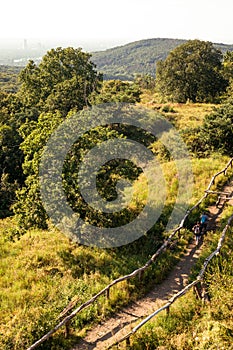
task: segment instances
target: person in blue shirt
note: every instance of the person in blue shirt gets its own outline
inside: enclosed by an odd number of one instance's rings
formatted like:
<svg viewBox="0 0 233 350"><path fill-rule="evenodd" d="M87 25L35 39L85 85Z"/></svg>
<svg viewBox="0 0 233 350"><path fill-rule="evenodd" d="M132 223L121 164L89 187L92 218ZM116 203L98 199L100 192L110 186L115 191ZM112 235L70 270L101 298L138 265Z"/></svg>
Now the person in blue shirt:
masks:
<svg viewBox="0 0 233 350"><path fill-rule="evenodd" d="M205 211L201 216L200 221L201 230L203 233L206 232L207 229L208 217Z"/></svg>

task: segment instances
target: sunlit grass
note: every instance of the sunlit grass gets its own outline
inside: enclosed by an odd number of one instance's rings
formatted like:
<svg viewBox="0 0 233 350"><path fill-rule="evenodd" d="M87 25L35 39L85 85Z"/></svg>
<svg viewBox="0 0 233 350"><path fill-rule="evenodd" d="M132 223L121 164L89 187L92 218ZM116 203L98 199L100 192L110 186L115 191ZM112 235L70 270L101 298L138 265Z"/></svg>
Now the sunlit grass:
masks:
<svg viewBox="0 0 233 350"><path fill-rule="evenodd" d="M201 103L161 103L160 99L158 94L151 91L144 90L141 99L141 104L146 107L153 109L163 114L167 120L171 122L178 130L183 130L189 128L195 128L201 125L205 116L211 113L217 105L213 104Z"/></svg>
<svg viewBox="0 0 233 350"><path fill-rule="evenodd" d="M24 349L53 327L58 321L59 314L74 297L78 298L78 305L83 303L117 277L131 272L145 263L156 250L164 238L163 231L175 203L179 186L176 164L174 160L166 161L162 158L158 160L166 186L166 198L162 214L159 221L148 235L127 246L114 249L101 249L82 246L74 244L63 234L51 226L48 230L32 230L25 233L19 240L12 235L16 224L13 217L0 221L0 300L1 310L0 333L0 348L4 350L19 350ZM62 331L55 335L52 342L45 343L41 349L62 349L69 348L70 342L75 341L75 336L95 322L106 316L131 300L136 298L149 289L152 284L161 281L172 267L184 250L192 235L188 231L175 252L163 254L157 262L145 273L144 282L137 279L122 283L110 289L110 300L102 296L95 304L78 315L72 323L72 336L65 341ZM154 95L143 95L144 105L159 111L178 129L190 128L200 126L205 115L212 110L213 105L205 104L159 104ZM190 164L193 177L192 194L189 205L195 204L200 198L207 187L212 176L223 168L229 159L216 154L204 159L192 159ZM139 204L146 203L148 194L146 177L143 175L134 183L135 195L130 209L135 210ZM188 348L189 344L186 340L187 330L178 334L173 334L172 340L179 350ZM195 313L196 307L191 296L188 306L191 313ZM160 324L156 326L159 334L167 334L163 328L160 319ZM172 319L166 328L171 328L176 321ZM156 173L155 167L149 170L152 177ZM177 313L181 316L182 304L179 305ZM224 176L220 176L219 180L221 184L225 181ZM148 338L153 335L149 329ZM153 336L154 342L158 340L157 336ZM207 200L202 209L209 204ZM156 186L162 185L156 182ZM155 194L159 193L159 188ZM232 169L229 175L233 173Z"/></svg>
<svg viewBox="0 0 233 350"><path fill-rule="evenodd" d="M71 242L61 232L51 227L48 231L35 230L29 231L18 240L14 242L8 239L7 230L15 225L13 218L0 221L1 238L0 243L0 284L1 318L0 333L5 334L4 341L1 345L3 349L13 348L17 350L27 346L56 324L58 315L75 295L79 298L78 304L82 303L98 292L115 278L130 272L146 262L151 252L155 251L157 242L153 248L150 241L146 242L147 238L139 245L133 243L131 247L123 247L119 249L102 249L79 246ZM93 306L82 313L75 320L73 324L78 330L115 310L119 306L127 303L132 297L134 298L150 285L149 279L160 281L165 276L179 255L179 251L172 254L164 255L146 276L147 286L139 285L137 280L122 284L111 289L109 302L103 297ZM214 173L222 169L229 158L216 157L207 159L193 159L191 163L194 180L193 195L190 204L194 203L202 195ZM161 166L167 187L167 198L164 206L170 209L164 213L164 217L169 214L176 198L178 185L176 173L176 167L174 162L162 162ZM141 177L135 185L136 192L140 193L140 200L146 200L145 178ZM158 235L163 226L157 224ZM53 340L60 339L60 332ZM12 345L7 347L7 342ZM162 230L160 234L162 240ZM178 249L183 249L181 245ZM184 241L184 245L188 242Z"/></svg>
<svg viewBox="0 0 233 350"><path fill-rule="evenodd" d="M163 312L153 319L137 332L131 339L131 345L126 348L129 350L145 350L149 349L172 350L184 350L186 349L195 350L199 349L204 350L215 350L220 349L225 350L232 349L233 331L232 302L232 285L233 281L232 272L232 250L233 244L232 235L233 231L231 228L228 232L221 254L212 260L205 276L205 282L207 286L210 299L210 302L205 304L196 298L195 293L191 290L171 306L169 317ZM221 232L218 232L207 236L211 247L206 242L208 253L205 248L200 259L202 262L195 271L195 277L199 271L206 256L212 252L216 247ZM125 344L121 343L120 349L126 349Z"/></svg>

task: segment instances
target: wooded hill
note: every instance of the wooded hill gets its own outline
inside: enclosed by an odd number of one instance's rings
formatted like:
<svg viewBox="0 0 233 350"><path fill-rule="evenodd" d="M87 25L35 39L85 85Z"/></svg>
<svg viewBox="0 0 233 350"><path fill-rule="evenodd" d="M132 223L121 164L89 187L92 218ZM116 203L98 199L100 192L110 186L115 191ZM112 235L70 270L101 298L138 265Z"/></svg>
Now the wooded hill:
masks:
<svg viewBox="0 0 233 350"><path fill-rule="evenodd" d="M102 51L93 52L91 60L96 64L97 70L103 73L106 80L114 79L127 80L129 81L134 79L137 74L148 75L155 76L156 62L160 60L164 60L173 49L188 41L181 39L157 38L151 38L153 39L140 40L112 48ZM213 45L224 53L227 51L233 51L233 44L229 45L221 43L217 43ZM11 73L13 68L7 68L7 66L0 65L0 74L8 72ZM17 74L22 67L15 67L15 71ZM0 79L1 86L4 90L4 81Z"/></svg>
<svg viewBox="0 0 233 350"><path fill-rule="evenodd" d="M137 299L155 284L160 282L183 254L193 236L192 228L200 216L218 198L203 201L182 228L180 240L168 241L167 225L171 220L176 203L180 212L196 203L207 188L210 177L225 167L233 153L233 52L229 52L223 58L209 43L193 40L172 53L173 60L166 61L157 72L156 85L145 88L139 78L133 83L119 81L104 81L93 65L91 55L74 48L52 49L43 57L39 65L31 60L19 75L19 88L11 93L10 73L13 77L16 72L2 71L3 81L7 81L3 92L0 88L0 314L0 349L7 350L32 350L31 345L51 330L74 307L78 308L114 281L145 265L157 250L171 242L172 249L163 250L156 262L150 265L140 278L125 279L106 290L106 299L103 295L69 323L70 336L66 338L61 329L40 346L37 350L61 350L70 349L94 323L100 322L124 305ZM185 350L214 350L216 344L222 349L230 349L233 328L232 313L232 242L230 234L224 255L220 255L214 269L209 270L210 281L209 286L210 303L206 309L196 304L194 308L182 308L179 316L166 322L167 326L174 325L175 331L181 333L180 338L170 337L172 346L166 349ZM101 247L83 241L84 231L90 224L98 228L120 228L125 237L124 226L133 221L150 203L151 209L161 208L156 191L148 201L148 180L143 168L147 161L137 150L137 143L157 158L163 174L164 182L157 182L157 161L147 172L159 186L152 186L160 192L165 187L165 194L160 217L142 236L128 244ZM108 204L113 204L122 191L128 205L114 212L100 211L101 207L94 208L95 193L89 204L82 195L80 181L86 186L92 179L81 165L88 159L88 164L101 165L99 171L93 171L98 195ZM65 202L83 219L83 226L77 229L78 244L53 226L49 218L50 212L58 218ZM178 172L183 153L190 157L193 176L184 176L193 182L192 196L188 200ZM143 161L143 166L135 164L121 147L116 158L109 145L113 141L134 141L133 150L138 159ZM56 175L62 152L67 150L63 141L75 140L68 152L61 171L62 185L62 197L49 181ZM134 104L132 112L126 104L127 122L120 123L115 110L109 107L111 102L121 102ZM106 142L110 152L110 162L103 149L104 164L98 156L93 162L91 150ZM57 159L51 154L44 155L49 141L55 133L58 143L50 148L59 152ZM207 249L217 242L215 233L210 232L205 239ZM149 127L155 125L154 130L168 130L163 140L152 134ZM173 61L180 63L178 85L176 71L168 74L170 66L177 68ZM212 190L219 193L226 178L215 183ZM132 183L132 191L118 186L123 180ZM133 350L155 349L147 343L143 348L141 340L139 347L133 345ZM71 124L65 124L63 139L56 133L68 120ZM50 169L41 183L40 169ZM233 214L231 205L225 213L224 219ZM169 338L164 331L162 340L155 341L158 345ZM88 105L92 106L97 114L89 115ZM166 129L161 123L164 119L172 124ZM106 103L107 111L103 113L99 103ZM47 190L45 203L42 196L42 187ZM172 81L174 87L171 95L167 88ZM185 90L181 83L189 81L189 89ZM200 323L200 313L209 316ZM145 117L145 127L137 123ZM181 141L185 143L185 152L181 151ZM70 224L63 215L61 223ZM185 193L185 198L178 198L181 192ZM118 115L123 115L116 104ZM171 134L174 127L179 133ZM52 198L49 206L43 205ZM232 170L226 175L232 178ZM103 119L110 114L111 120ZM189 70L185 70L187 61ZM128 199L133 192L132 200ZM63 201L63 191L66 197Z"/></svg>
<svg viewBox="0 0 233 350"><path fill-rule="evenodd" d="M170 51L188 40L160 38L155 38L153 39L149 39L137 41L121 46L115 47L104 51L94 52L92 56L92 60L97 66L98 70L104 73L104 78L107 79L133 80L136 74L148 74L154 76L155 74L156 62L160 60L164 60ZM227 51L233 51L233 45L229 45L218 43L213 45L224 53Z"/></svg>

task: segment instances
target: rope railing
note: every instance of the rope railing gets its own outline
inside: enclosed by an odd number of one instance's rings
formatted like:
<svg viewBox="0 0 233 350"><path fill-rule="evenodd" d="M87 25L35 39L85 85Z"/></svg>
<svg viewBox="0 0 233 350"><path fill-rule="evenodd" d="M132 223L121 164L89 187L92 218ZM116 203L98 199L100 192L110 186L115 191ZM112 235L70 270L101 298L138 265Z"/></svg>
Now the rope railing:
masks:
<svg viewBox="0 0 233 350"><path fill-rule="evenodd" d="M66 325L80 312L95 302L100 296L105 294L109 299L109 294L110 288L119 283L133 278L138 275L140 276L149 266L153 264L160 254L168 248L170 243L175 235L180 232L184 225L185 221L192 211L197 208L208 195L208 192L206 192L204 196L192 207L187 211L184 217L181 221L178 227L174 229L172 233L169 236L146 263L141 267L128 274L118 278L113 281L87 301L79 306L72 312L61 321L52 329L46 334L28 348L26 350L33 350L49 338L62 327ZM223 173L226 177L226 174L229 168L232 167L233 161L233 156L224 168L212 177L206 191L209 190L214 183L216 177Z"/></svg>
<svg viewBox="0 0 233 350"><path fill-rule="evenodd" d="M179 298L184 295L193 287L199 283L203 278L208 265L213 258L213 257L218 255L219 254L224 242L227 230L228 230L231 225L233 221L233 216L232 214L230 218L229 218L227 223L223 230L218 242L217 248L205 259L203 266L199 273L194 281L187 285L187 286L177 293L171 298L170 298L166 304L155 311L148 316L143 320L136 326L127 334L123 337L108 347L107 350L121 343L126 340L126 341L134 334L143 326L162 311L165 310L169 310L170 306Z"/></svg>

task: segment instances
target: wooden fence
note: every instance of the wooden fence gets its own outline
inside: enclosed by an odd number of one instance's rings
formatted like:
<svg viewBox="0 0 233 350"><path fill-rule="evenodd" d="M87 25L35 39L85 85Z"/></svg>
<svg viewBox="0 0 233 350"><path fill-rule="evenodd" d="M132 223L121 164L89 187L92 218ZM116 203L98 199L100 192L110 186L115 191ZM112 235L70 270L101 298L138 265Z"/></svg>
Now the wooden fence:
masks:
<svg viewBox="0 0 233 350"><path fill-rule="evenodd" d="M108 347L107 349L111 349L112 347L117 345L124 341L128 342L129 344L129 338L134 334L143 326L154 317L160 313L161 311L166 310L168 314L169 313L169 309L172 304L179 298L187 293L190 289L194 287L203 280L204 274L206 270L208 265L213 258L219 254L224 242L225 237L226 233L233 221L233 214L229 219L221 234L217 247L214 252L211 253L205 260L202 268L194 281L188 285L172 297L166 304L155 311L148 316L143 320L136 326L127 334L116 342Z"/></svg>
<svg viewBox="0 0 233 350"><path fill-rule="evenodd" d="M194 209L198 208L203 201L209 194L210 189L212 185L214 185L216 177L222 174L226 175L228 170L233 164L233 158L231 158L227 164L222 170L217 173L212 177L203 197L192 207L187 211L184 217L181 221L178 227L174 229L167 239L165 240L161 246L143 266L135 270L131 273L127 275L118 278L113 281L90 299L79 306L72 312L61 321L57 325L41 338L29 347L27 350L32 350L34 349L45 341L59 329L64 326L68 325L71 319L72 319L80 312L95 302L100 296L105 295L109 298L110 289L115 285L123 281L128 280L138 275L140 279L144 271L152 264L153 264L160 254L164 251L169 248L170 243L176 234L178 234L183 227L186 220L191 213ZM66 310L71 310L68 306Z"/></svg>

